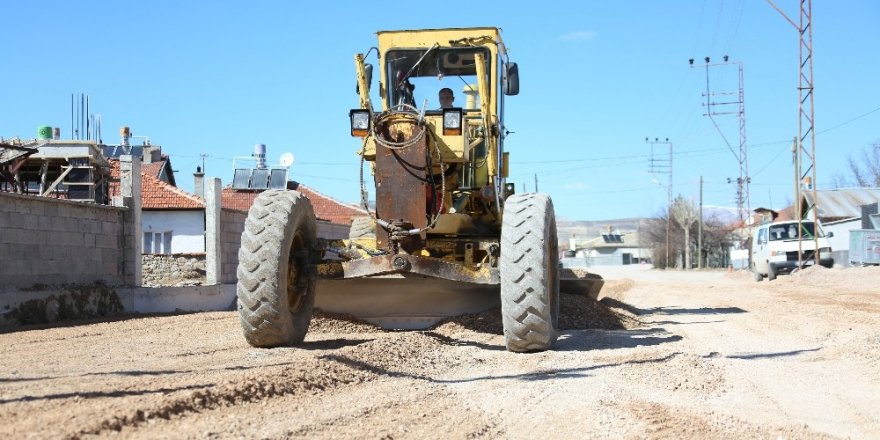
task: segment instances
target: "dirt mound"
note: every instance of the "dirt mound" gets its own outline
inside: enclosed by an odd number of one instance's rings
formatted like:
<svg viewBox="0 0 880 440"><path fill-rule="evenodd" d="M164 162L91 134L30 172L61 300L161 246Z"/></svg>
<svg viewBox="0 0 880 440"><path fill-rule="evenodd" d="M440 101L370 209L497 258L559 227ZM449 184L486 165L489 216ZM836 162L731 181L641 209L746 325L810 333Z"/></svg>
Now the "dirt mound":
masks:
<svg viewBox="0 0 880 440"><path fill-rule="evenodd" d="M830 273L828 269L823 266L819 265L813 265L807 267L803 269L797 270L791 273L792 278L799 279L813 279L817 280L825 278L829 278Z"/></svg>
<svg viewBox="0 0 880 440"><path fill-rule="evenodd" d="M604 285L600 293L601 297L619 297L625 292L631 289L636 284L633 280L626 278L616 280L607 280Z"/></svg>
<svg viewBox="0 0 880 440"><path fill-rule="evenodd" d="M614 310L601 303L580 295L569 295L561 294L559 325L559 329L607 329L611 330L637 327L640 322L628 315Z"/></svg>
<svg viewBox="0 0 880 440"><path fill-rule="evenodd" d="M599 275L592 274L586 270L581 268L561 268L559 271L559 276L562 278L582 278L595 277Z"/></svg>
<svg viewBox="0 0 880 440"><path fill-rule="evenodd" d="M332 333L376 333L384 331L380 327L355 317L347 314L331 313L316 309L314 312L309 328L309 332Z"/></svg>
<svg viewBox="0 0 880 440"><path fill-rule="evenodd" d="M779 277L776 281L784 285L826 288L834 292L839 292L841 286L845 286L852 292L872 293L877 292L877 287L880 283L880 267L857 267L828 269L817 264L803 269L795 271L788 276Z"/></svg>
<svg viewBox="0 0 880 440"><path fill-rule="evenodd" d="M640 324L638 320L622 311L613 309L584 295L562 293L560 299L559 329L564 330L601 329L624 329L638 327ZM480 313L462 315L445 319L432 328L435 330L452 331L465 329L480 333L503 335L503 328L500 308L496 307ZM315 309L309 331L327 333L377 333L386 331L379 327L350 315L330 313ZM606 281L600 293L604 297L618 297L633 287L635 281L628 279ZM562 269L571 271L575 276L592 276L581 269Z"/></svg>
<svg viewBox="0 0 880 440"><path fill-rule="evenodd" d="M351 359L355 359L357 363L367 370L382 375L405 375L420 376L447 369L459 363L457 359L444 355L443 349L445 345L442 336L427 332L399 332L394 337L384 338L378 338L372 341L352 347L343 355L335 354L329 357L340 360L342 356Z"/></svg>
<svg viewBox="0 0 880 440"><path fill-rule="evenodd" d="M603 304L581 295L560 294L559 330L606 329L623 329L637 327L640 323L632 317L621 312L615 311ZM435 328L445 330L452 330L456 328L462 328L481 333L503 335L503 329L501 312L500 308L494 308L484 312L453 317L443 321Z"/></svg>

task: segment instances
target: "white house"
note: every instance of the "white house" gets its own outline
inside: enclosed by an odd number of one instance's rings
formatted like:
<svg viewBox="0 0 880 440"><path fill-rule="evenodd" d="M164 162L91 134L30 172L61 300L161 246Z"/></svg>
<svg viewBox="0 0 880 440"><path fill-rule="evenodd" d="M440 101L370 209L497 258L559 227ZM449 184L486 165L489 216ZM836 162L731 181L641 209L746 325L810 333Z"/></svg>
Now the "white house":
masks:
<svg viewBox="0 0 880 440"><path fill-rule="evenodd" d="M817 190L818 207L817 216L825 232L833 232L834 236L828 240L834 253L835 264L849 265L850 230L862 229L862 206L877 203L880 199L880 188L851 188L846 189ZM802 219L812 219L812 211L806 208L814 205L812 192L804 192Z"/></svg>

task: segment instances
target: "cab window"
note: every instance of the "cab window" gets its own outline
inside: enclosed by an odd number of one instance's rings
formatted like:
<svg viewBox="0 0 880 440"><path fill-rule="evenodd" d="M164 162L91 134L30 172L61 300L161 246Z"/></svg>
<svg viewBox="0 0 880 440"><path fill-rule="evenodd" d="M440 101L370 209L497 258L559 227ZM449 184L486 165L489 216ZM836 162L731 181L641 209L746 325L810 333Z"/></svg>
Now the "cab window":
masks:
<svg viewBox="0 0 880 440"><path fill-rule="evenodd" d="M758 234L757 243L759 244L763 244L767 243L767 228L763 228L759 230Z"/></svg>
<svg viewBox="0 0 880 440"><path fill-rule="evenodd" d="M454 91L454 106L466 109L466 97L463 91L470 85L476 88L477 80L474 53L482 52L486 61L487 82L491 91L494 85L491 76L490 64L492 60L489 51L484 48L468 47L466 48L444 48L408 50L390 50L385 55L385 59L388 89L386 104L390 107L401 103L411 105L421 109L427 99L427 110L439 110L438 92L445 87Z"/></svg>

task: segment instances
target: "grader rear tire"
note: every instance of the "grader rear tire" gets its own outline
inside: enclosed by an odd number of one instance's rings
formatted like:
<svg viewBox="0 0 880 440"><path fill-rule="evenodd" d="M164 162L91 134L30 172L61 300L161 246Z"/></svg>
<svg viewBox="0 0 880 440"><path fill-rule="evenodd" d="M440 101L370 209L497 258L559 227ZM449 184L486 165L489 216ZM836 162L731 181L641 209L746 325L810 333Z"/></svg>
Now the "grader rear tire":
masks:
<svg viewBox="0 0 880 440"><path fill-rule="evenodd" d="M259 195L250 209L246 220L239 253L237 293L240 320L245 338L253 347L269 347L298 344L303 341L311 319L315 297L315 280L309 269L309 264L314 262L318 256L313 247L316 237L316 221L309 200L299 192L284 190L270 190Z"/></svg>
<svg viewBox="0 0 880 440"><path fill-rule="evenodd" d="M502 318L505 341L508 350L515 352L543 351L551 348L557 337L559 306L558 244L554 210L551 199L547 195L530 193L510 196L505 203L501 236L502 240L500 265Z"/></svg>

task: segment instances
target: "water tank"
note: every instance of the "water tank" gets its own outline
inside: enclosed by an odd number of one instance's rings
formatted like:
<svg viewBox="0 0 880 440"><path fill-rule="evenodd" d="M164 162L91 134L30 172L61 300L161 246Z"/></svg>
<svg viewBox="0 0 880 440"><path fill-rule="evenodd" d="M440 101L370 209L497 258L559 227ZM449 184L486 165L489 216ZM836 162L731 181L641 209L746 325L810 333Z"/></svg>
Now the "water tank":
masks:
<svg viewBox="0 0 880 440"><path fill-rule="evenodd" d="M126 146L130 145L129 144L129 140L131 135L130 128L127 126L122 126L119 130L121 141L120 140L121 145Z"/></svg>
<svg viewBox="0 0 880 440"><path fill-rule="evenodd" d="M37 129L37 139L44 140L49 140L53 138L53 126L39 126Z"/></svg>
<svg viewBox="0 0 880 440"><path fill-rule="evenodd" d="M254 147L254 151L253 155L256 159L257 164L256 165L257 168L266 168L265 155L266 157L266 148L265 144L256 144Z"/></svg>
<svg viewBox="0 0 880 440"><path fill-rule="evenodd" d="M61 136L61 131L60 127L54 127L53 130L53 139L56 140L60 140Z"/></svg>

